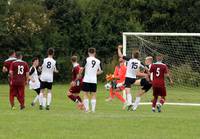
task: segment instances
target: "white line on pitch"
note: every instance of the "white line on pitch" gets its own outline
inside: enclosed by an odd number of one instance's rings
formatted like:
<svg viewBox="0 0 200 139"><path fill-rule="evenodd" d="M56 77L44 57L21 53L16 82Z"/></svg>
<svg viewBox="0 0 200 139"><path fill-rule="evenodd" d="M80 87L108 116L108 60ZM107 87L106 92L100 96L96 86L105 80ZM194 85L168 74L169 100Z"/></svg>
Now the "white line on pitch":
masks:
<svg viewBox="0 0 200 139"><path fill-rule="evenodd" d="M200 103L166 103L163 105L168 105L181 106L200 106ZM153 103L149 102L144 102L140 103L140 105L150 105Z"/></svg>

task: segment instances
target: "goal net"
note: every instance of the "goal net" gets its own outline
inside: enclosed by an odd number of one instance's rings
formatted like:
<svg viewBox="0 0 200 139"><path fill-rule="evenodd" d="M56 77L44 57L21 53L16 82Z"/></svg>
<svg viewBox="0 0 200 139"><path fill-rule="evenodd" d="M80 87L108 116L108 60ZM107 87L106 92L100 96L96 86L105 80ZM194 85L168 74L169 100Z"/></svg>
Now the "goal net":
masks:
<svg viewBox="0 0 200 139"><path fill-rule="evenodd" d="M185 92L189 90L198 90L200 95L200 91L196 88L200 88L200 33L140 33L128 32L124 32L123 35L123 47L124 45L123 53L124 55L131 56L132 50L136 48L140 50L141 56L141 61L144 61L145 57L148 56L153 56L155 60L156 53L157 54L163 54L164 56L164 63L167 64L172 74L175 83L175 87L181 87L179 88L185 91Z"/></svg>

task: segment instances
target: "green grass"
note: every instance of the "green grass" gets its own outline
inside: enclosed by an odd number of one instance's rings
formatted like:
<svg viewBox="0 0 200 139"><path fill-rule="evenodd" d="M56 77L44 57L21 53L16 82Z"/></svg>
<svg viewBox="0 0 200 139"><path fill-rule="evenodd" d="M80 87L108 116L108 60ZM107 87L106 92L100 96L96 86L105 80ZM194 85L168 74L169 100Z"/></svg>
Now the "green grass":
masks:
<svg viewBox="0 0 200 139"><path fill-rule="evenodd" d="M23 112L18 109L13 111L9 109L8 96L8 86L4 85L0 85L0 139L135 139L186 139L190 138L195 139L199 139L200 135L200 107L180 106L163 106L163 113L151 113L151 106L140 106L136 112L132 112L122 111L121 108L122 104L116 99L112 102L105 102L105 99L108 94L105 91L102 85L99 86L97 102L97 108L96 113L84 113L76 109L74 104L67 99L65 92L68 86L62 85L55 85L53 88L53 103L50 111L39 111L38 106L34 107L30 107L31 101L36 94L32 91L27 89L26 94L26 108ZM173 102L200 102L199 89L192 89L168 88L168 101ZM151 101L151 91L145 96L143 97L143 101ZM135 89L133 91L135 95ZM17 100L15 104L18 104Z"/></svg>

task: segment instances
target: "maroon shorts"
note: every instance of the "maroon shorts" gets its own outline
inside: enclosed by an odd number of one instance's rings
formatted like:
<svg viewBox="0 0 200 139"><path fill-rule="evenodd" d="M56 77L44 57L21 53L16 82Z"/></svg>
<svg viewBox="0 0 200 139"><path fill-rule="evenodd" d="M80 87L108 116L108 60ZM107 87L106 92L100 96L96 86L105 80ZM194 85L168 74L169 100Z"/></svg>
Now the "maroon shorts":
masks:
<svg viewBox="0 0 200 139"><path fill-rule="evenodd" d="M82 86L74 86L73 88L72 86L69 90L69 92L76 94L80 93L82 88L80 87Z"/></svg>
<svg viewBox="0 0 200 139"><path fill-rule="evenodd" d="M153 96L166 96L166 88L164 87L153 87Z"/></svg>
<svg viewBox="0 0 200 139"><path fill-rule="evenodd" d="M22 97L23 98L24 97L25 87L26 86L19 86L11 85L10 88L10 95L12 95L18 97Z"/></svg>
<svg viewBox="0 0 200 139"><path fill-rule="evenodd" d="M82 84L82 80L76 80L75 83L76 81L76 86L70 88L69 91L70 92L74 94L79 94L81 92L83 83Z"/></svg>

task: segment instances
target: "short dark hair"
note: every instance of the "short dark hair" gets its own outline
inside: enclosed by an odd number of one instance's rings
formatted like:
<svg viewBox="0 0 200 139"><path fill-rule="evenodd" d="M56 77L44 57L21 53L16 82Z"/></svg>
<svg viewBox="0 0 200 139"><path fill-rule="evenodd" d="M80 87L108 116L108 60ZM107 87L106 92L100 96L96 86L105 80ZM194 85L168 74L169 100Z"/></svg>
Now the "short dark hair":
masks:
<svg viewBox="0 0 200 139"><path fill-rule="evenodd" d="M71 59L72 62L77 62L77 56L72 56Z"/></svg>
<svg viewBox="0 0 200 139"><path fill-rule="evenodd" d="M140 52L137 50L133 50L133 57L137 59L140 57Z"/></svg>
<svg viewBox="0 0 200 139"><path fill-rule="evenodd" d="M9 50L9 56L12 56L15 52L15 50Z"/></svg>
<svg viewBox="0 0 200 139"><path fill-rule="evenodd" d="M40 60L39 59L38 57L34 57L32 60L32 63L36 61L36 60Z"/></svg>
<svg viewBox="0 0 200 139"><path fill-rule="evenodd" d="M22 52L18 51L16 53L16 57L19 58L22 56Z"/></svg>
<svg viewBox="0 0 200 139"><path fill-rule="evenodd" d="M88 49L88 53L92 54L96 53L96 49L92 47Z"/></svg>
<svg viewBox="0 0 200 139"><path fill-rule="evenodd" d="M53 48L49 48L47 53L49 54L47 55L54 55L54 49Z"/></svg>

